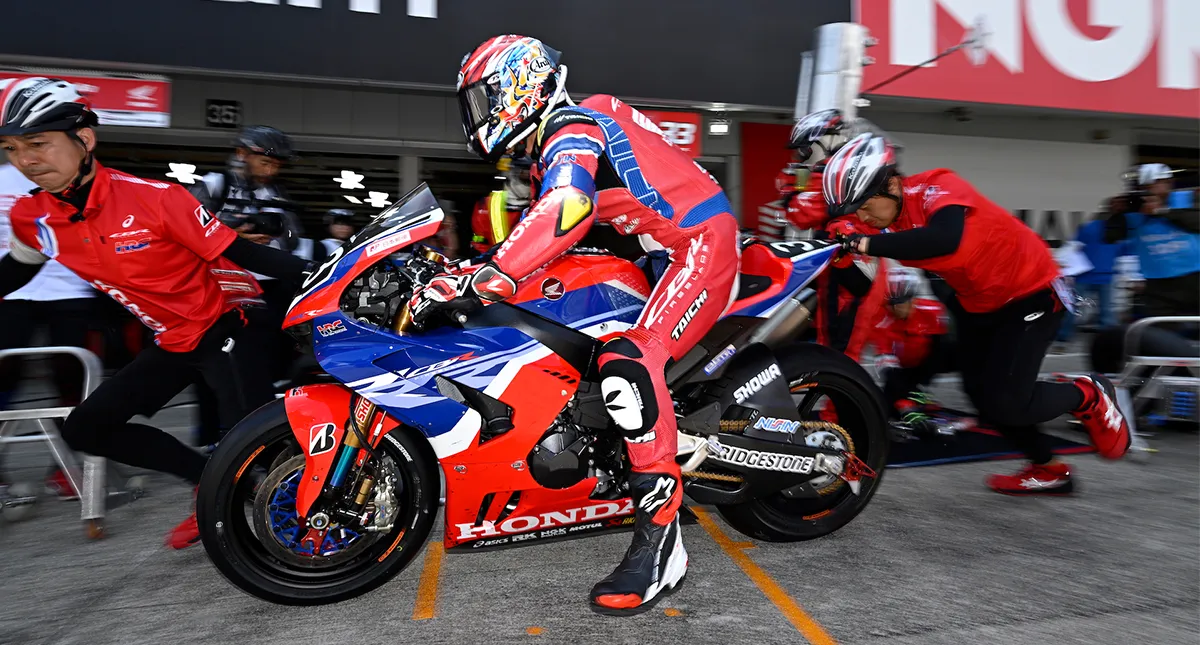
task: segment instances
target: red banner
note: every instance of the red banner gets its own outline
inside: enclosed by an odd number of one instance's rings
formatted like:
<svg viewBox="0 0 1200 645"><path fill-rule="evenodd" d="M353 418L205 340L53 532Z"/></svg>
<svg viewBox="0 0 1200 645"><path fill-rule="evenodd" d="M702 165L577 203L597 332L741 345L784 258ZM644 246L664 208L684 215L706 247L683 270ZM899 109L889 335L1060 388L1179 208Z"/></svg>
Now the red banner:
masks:
<svg viewBox="0 0 1200 645"><path fill-rule="evenodd" d="M103 125L154 127L170 127L170 81L163 77L124 77L89 75L67 75L51 74L72 83L82 95L88 98ZM12 73L0 70L0 78L19 78L52 75L48 73Z"/></svg>
<svg viewBox="0 0 1200 645"><path fill-rule="evenodd" d="M878 61L864 69L864 90L961 42L968 28L982 17L989 33L983 52L961 50L870 93L919 98L1194 118L1200 116L1200 78L1196 59L1200 52L1200 2L1187 0L993 0L986 2L965 0L858 0L857 18L879 42L867 52Z"/></svg>
<svg viewBox="0 0 1200 645"><path fill-rule="evenodd" d="M787 148L792 128L792 124L745 123L740 123L740 157L741 163L742 223L744 227L757 229L760 215L759 208L777 199L779 193L774 181L781 171L792 159L792 151Z"/></svg>
<svg viewBox="0 0 1200 645"><path fill-rule="evenodd" d="M702 130L703 122L700 114L689 112L670 112L647 110L639 110L656 124L663 132L667 139L695 158L702 156Z"/></svg>

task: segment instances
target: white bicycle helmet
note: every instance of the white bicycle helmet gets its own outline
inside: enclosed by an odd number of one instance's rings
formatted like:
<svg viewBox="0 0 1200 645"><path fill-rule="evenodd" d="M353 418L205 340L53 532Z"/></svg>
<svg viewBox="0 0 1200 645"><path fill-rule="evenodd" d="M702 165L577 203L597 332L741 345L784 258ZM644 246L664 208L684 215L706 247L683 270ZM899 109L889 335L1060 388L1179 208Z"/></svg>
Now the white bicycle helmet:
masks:
<svg viewBox="0 0 1200 645"><path fill-rule="evenodd" d="M883 137L868 132L856 137L839 149L827 162L822 179L824 196L828 204L830 217L839 217L856 212L871 196L884 195L900 201L887 191L888 181L895 174L897 166L896 147Z"/></svg>
<svg viewBox="0 0 1200 645"><path fill-rule="evenodd" d="M87 101L72 84L62 80L42 77L32 77L21 79L12 78L0 80L0 136L15 136L52 131L72 132L80 128L97 126L99 120Z"/></svg>

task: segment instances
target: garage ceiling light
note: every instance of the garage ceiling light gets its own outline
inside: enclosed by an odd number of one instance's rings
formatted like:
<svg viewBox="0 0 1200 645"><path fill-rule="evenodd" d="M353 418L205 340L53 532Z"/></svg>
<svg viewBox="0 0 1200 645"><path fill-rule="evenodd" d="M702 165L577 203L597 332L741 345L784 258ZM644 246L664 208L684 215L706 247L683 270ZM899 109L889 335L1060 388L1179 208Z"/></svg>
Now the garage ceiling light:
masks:
<svg viewBox="0 0 1200 645"><path fill-rule="evenodd" d="M352 190L365 188L362 181L366 176L350 170L342 170L340 176L334 178L334 181L339 184L343 190Z"/></svg>
<svg viewBox="0 0 1200 645"><path fill-rule="evenodd" d="M361 205L363 202L358 198L352 195L344 195L344 198L348 200L351 203L357 205Z"/></svg>
<svg viewBox="0 0 1200 645"><path fill-rule="evenodd" d="M184 184L193 184L198 180L202 177L195 174L196 166L192 164L180 163L168 163L171 172L166 173L167 177L173 178Z"/></svg>
<svg viewBox="0 0 1200 645"><path fill-rule="evenodd" d="M715 120L710 122L709 127L709 131L710 135L721 136L729 134L729 125L728 121L722 120Z"/></svg>

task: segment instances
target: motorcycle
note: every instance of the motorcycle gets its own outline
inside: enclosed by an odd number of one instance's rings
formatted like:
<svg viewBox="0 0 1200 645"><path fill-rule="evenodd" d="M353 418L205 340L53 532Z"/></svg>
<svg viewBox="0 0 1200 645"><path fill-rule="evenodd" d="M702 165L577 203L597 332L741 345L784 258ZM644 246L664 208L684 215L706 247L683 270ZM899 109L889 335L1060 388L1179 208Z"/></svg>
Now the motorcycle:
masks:
<svg viewBox="0 0 1200 645"><path fill-rule="evenodd" d="M439 467L445 478L444 545L451 552L516 545L632 527L626 449L605 408L595 362L601 342L634 325L651 290L645 269L602 250L581 248L555 260L521 283L515 297L416 330L407 307L411 294L447 267L445 257L420 243L436 233L444 214L424 184L382 212L308 277L287 313L285 328L311 347L330 381L297 387L242 419L213 453L198 489L196 508L203 544L218 570L237 587L264 600L293 606L332 603L359 596L385 583L411 563L429 536L439 507ZM744 241L738 300L697 346L667 369L679 426L679 456L686 494L699 504L711 504L738 531L759 539L784 542L817 538L839 529L862 511L878 486L889 446L883 400L866 371L842 354L817 345L789 342L808 314L798 297L839 249L828 241L757 242Z"/></svg>

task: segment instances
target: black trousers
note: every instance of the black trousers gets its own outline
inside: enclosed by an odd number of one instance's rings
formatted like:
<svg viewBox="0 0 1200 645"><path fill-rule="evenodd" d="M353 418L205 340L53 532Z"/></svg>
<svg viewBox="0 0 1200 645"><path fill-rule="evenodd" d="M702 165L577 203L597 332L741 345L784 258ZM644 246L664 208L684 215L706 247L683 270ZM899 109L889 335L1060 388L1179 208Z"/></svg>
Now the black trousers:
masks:
<svg viewBox="0 0 1200 645"><path fill-rule="evenodd" d="M886 399L889 403L895 403L920 387L929 384L936 375L957 371L956 353L949 335L941 334L932 337L929 352L923 361L918 365L906 368L893 368L886 371L883 388Z"/></svg>
<svg viewBox="0 0 1200 645"><path fill-rule="evenodd" d="M96 298L80 298L48 301L0 300L0 349L11 349L29 347L37 330L44 327L48 334L48 344L52 346L84 347ZM83 367L73 356L49 356L53 370L53 379L64 406L78 404L82 392ZM16 390L23 375L24 361L19 358L0 359L0 409L5 408L12 394Z"/></svg>
<svg viewBox="0 0 1200 645"><path fill-rule="evenodd" d="M196 348L189 352L169 352L154 345L141 352L131 363L105 382L76 408L63 425L62 436L72 449L107 458L120 463L174 474L192 483L198 483L205 464L205 458L158 428L129 421L136 414L151 416L199 377L208 385L216 398L222 423L231 426L251 411L273 399L269 378L263 375L265 365L257 355L257 349L243 334L247 323L257 312L249 309L229 311L209 329Z"/></svg>
<svg viewBox="0 0 1200 645"><path fill-rule="evenodd" d="M992 425L1035 463L1042 464L1053 459L1049 444L1036 426L1077 409L1083 402L1082 394L1074 384L1046 382L1037 379L1041 364L1066 312L1054 292L1046 289L1009 303L996 311L980 314L966 312L955 298L948 307L956 322L959 360L965 391L976 408L981 421Z"/></svg>

